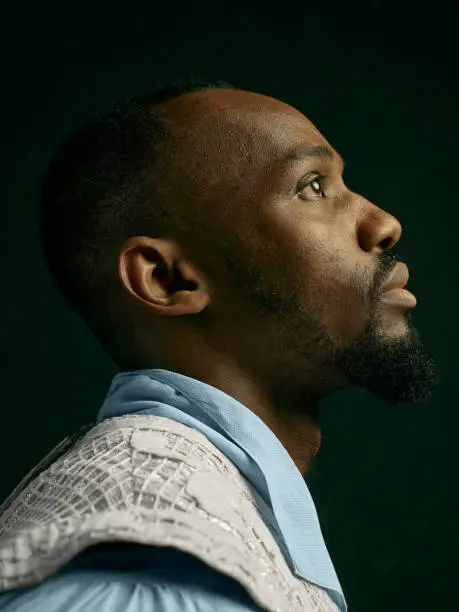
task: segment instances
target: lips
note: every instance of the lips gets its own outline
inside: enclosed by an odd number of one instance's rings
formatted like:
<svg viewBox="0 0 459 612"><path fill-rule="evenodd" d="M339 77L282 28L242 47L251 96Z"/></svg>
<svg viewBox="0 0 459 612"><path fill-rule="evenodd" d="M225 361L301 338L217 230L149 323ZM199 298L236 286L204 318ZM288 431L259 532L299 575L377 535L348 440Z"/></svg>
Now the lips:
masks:
<svg viewBox="0 0 459 612"><path fill-rule="evenodd" d="M415 296L410 292L405 289L401 288L396 288L391 290L383 292L381 298L384 303L393 305L394 306L408 307L411 308L417 305L417 300Z"/></svg>
<svg viewBox="0 0 459 612"><path fill-rule="evenodd" d="M400 262L395 266L394 272L389 280L382 289L382 294L393 289L401 289L405 287L409 279L409 270L405 263Z"/></svg>
<svg viewBox="0 0 459 612"><path fill-rule="evenodd" d="M409 276L409 271L407 266L403 263L398 263L394 270L394 272L389 280L382 289L382 299L385 303L400 307L412 307L416 306L417 301L415 296L404 288L408 282Z"/></svg>

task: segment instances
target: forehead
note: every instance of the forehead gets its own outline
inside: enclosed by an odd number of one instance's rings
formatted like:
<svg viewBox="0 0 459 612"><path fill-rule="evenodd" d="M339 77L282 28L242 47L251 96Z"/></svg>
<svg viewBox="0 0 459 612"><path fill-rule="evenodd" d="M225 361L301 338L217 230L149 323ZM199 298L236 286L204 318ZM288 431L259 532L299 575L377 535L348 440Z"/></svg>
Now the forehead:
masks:
<svg viewBox="0 0 459 612"><path fill-rule="evenodd" d="M218 139L223 136L228 147L239 138L244 144L252 143L257 151L257 157L260 161L272 163L283 158L295 148L322 146L326 146L333 150L331 146L313 123L297 109L275 98L242 90L217 89L187 93L163 104L163 109L176 125L202 135L203 139Z"/></svg>

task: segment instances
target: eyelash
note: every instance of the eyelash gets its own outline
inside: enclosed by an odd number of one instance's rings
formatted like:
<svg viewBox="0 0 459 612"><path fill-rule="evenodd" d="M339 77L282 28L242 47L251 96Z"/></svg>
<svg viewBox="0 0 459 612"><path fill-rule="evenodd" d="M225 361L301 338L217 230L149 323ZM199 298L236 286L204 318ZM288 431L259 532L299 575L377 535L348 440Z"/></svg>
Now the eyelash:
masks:
<svg viewBox="0 0 459 612"><path fill-rule="evenodd" d="M316 193L314 197L325 197L325 194L323 190L323 181L324 181L326 177L322 175L315 175L313 176L301 181L298 186L298 192L302 191L304 188L310 185L316 181L319 182L322 188L322 194L318 194Z"/></svg>

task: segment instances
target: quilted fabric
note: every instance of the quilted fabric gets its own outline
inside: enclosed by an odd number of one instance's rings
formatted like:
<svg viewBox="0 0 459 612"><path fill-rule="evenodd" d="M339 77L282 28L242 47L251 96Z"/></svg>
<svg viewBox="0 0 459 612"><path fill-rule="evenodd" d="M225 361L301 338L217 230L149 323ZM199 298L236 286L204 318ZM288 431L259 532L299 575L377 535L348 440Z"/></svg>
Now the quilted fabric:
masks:
<svg viewBox="0 0 459 612"><path fill-rule="evenodd" d="M269 612L338 612L338 608L325 590L292 574L276 541L263 520L249 486L237 468L202 433L165 417L131 415L108 419L92 428L68 449L61 444L49 455L54 459L57 449L64 453L14 491L0 517L0 592L18 587L36 585L57 571L87 547L100 542L128 541L153 546L171 546L190 553L218 571L235 579L244 587L258 604Z"/></svg>

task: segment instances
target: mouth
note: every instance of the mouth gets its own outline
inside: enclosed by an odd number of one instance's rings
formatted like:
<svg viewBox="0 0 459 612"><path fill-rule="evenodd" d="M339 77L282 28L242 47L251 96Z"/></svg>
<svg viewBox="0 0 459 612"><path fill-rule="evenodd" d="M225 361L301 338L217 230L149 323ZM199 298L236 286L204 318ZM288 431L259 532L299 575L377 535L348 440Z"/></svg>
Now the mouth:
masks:
<svg viewBox="0 0 459 612"><path fill-rule="evenodd" d="M415 307L417 303L416 297L409 291L404 288L406 286L409 279L409 270L405 263L400 262L396 266L391 277L384 287L381 295L381 299L384 303L395 306L409 308Z"/></svg>

